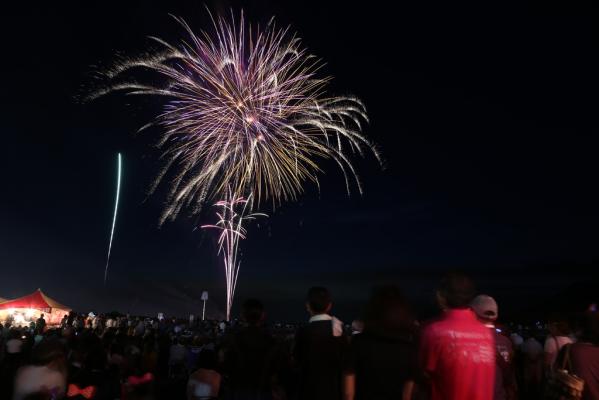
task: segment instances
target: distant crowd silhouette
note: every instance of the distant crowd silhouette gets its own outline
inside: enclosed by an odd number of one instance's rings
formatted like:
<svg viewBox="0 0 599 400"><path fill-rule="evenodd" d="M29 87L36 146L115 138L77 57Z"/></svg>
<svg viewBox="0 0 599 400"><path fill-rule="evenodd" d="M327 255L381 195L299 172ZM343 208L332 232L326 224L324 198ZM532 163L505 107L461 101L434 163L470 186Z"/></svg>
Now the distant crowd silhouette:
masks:
<svg viewBox="0 0 599 400"><path fill-rule="evenodd" d="M556 314L545 323L531 327L498 325L499 309L494 297L477 293L473 281L465 274L454 272L443 277L435 294L440 311L438 318L430 321L417 321L409 303L396 285L381 286L374 289L361 317L347 325L333 315L333 300L327 287L311 287L305 302L309 318L306 324L268 324L262 301L250 298L243 303L241 320L236 322L141 318L126 316L68 314L59 326L48 326L43 316L27 327L14 326L10 319L0 325L0 399L26 400L71 398L78 399L299 400L472 400L599 399L599 320L595 304L584 310L573 310L571 315Z"/></svg>

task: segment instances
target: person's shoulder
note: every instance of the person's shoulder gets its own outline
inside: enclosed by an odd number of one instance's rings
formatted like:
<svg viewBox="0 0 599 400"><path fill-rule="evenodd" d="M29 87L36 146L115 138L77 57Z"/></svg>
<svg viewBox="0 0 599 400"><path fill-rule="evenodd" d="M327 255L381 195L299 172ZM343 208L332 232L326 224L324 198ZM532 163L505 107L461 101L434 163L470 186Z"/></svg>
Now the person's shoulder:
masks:
<svg viewBox="0 0 599 400"><path fill-rule="evenodd" d="M576 342L576 338L575 338L571 336L563 336L563 340L564 344L572 344Z"/></svg>
<svg viewBox="0 0 599 400"><path fill-rule="evenodd" d="M568 351L577 351L582 350L582 351L586 350L585 348L587 347L586 344L582 344L577 342L570 342L572 343L568 343L563 346L562 345L562 349L568 349Z"/></svg>
<svg viewBox="0 0 599 400"><path fill-rule="evenodd" d="M497 333L496 332L495 338L496 336L496 341L500 344L506 346L513 347L513 344L511 340L507 337L501 334Z"/></svg>
<svg viewBox="0 0 599 400"><path fill-rule="evenodd" d="M576 356L581 355L587 357L596 358L599 354L599 346L590 343L578 342L567 344L563 346L563 350L567 349L572 355Z"/></svg>
<svg viewBox="0 0 599 400"><path fill-rule="evenodd" d="M489 338L494 339L496 335L497 336L495 331L494 328L491 328L476 320L472 324L469 328L470 329L475 332L484 336L488 336Z"/></svg>
<svg viewBox="0 0 599 400"><path fill-rule="evenodd" d="M420 334L419 340L421 344L430 344L435 342L439 342L444 334L447 330L446 326L439 320L429 322L423 325Z"/></svg>
<svg viewBox="0 0 599 400"><path fill-rule="evenodd" d="M369 343L373 342L372 336L366 332L365 332L357 334L353 335L352 335L350 340L349 343L352 349L357 349L365 348L369 347Z"/></svg>
<svg viewBox="0 0 599 400"><path fill-rule="evenodd" d="M307 325L299 325L295 331L295 335L296 337L300 337L305 335L309 326Z"/></svg>
<svg viewBox="0 0 599 400"><path fill-rule="evenodd" d="M423 335L430 335L437 334L442 331L447 329L447 322L443 317L438 317L427 321L423 323L421 331Z"/></svg>
<svg viewBox="0 0 599 400"><path fill-rule="evenodd" d="M552 352L556 350L557 348L557 339L553 336L547 336L544 342L543 347L546 353L547 352Z"/></svg>

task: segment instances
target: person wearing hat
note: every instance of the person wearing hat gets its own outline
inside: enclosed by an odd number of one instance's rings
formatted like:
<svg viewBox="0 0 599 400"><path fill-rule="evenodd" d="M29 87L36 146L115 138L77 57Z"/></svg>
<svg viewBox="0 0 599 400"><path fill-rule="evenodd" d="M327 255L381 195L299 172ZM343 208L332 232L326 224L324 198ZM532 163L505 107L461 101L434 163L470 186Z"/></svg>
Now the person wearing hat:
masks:
<svg viewBox="0 0 599 400"><path fill-rule="evenodd" d="M495 322L498 316L498 307L496 301L490 296L483 294L477 296L472 300L471 305L472 310L476 313L478 319L487 327L495 329Z"/></svg>
<svg viewBox="0 0 599 400"><path fill-rule="evenodd" d="M495 323L498 317L498 305L494 298L484 294L475 297L470 304L471 309L474 311L479 321L492 330L495 339L496 355L496 372L494 400L509 400L517 398L517 390L515 374L513 363L514 352L511 340L507 337L501 334L500 330L496 328Z"/></svg>

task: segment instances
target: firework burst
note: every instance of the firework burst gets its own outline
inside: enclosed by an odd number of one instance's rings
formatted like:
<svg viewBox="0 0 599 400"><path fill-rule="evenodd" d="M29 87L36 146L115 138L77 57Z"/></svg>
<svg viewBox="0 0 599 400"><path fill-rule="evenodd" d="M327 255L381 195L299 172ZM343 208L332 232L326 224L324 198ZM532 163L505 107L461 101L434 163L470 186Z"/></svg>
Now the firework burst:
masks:
<svg viewBox="0 0 599 400"><path fill-rule="evenodd" d="M227 320L229 320L235 292L240 265L240 261L238 258L239 241L245 239L247 232L243 225L248 221L253 220L257 217L261 216L266 217L266 214L257 213L247 214L248 205L251 203L251 195L246 198L236 196L232 190L229 190L227 199L219 201L214 205L220 209L216 214L218 218L217 224L209 225L202 225L201 228L216 229L221 232L218 239L219 250L219 254L222 255L225 269L226 289L226 314Z"/></svg>
<svg viewBox="0 0 599 400"><path fill-rule="evenodd" d="M272 20L262 29L247 23L242 15L237 19L213 18L213 31L195 34L183 19L175 18L186 31L187 38L174 45L155 37L151 37L162 49L146 53L140 57L122 59L103 74L109 83L91 97L96 97L117 91L138 95L158 95L167 98L163 111L152 124L161 126L162 136L159 142L166 165L157 178L154 189L170 169L175 174L161 222L174 218L184 207L196 214L208 198L225 198L230 187L235 199L253 193L254 204L249 205L250 209L269 199L274 205L286 200L294 200L303 190L303 185L307 180L318 184L319 161L326 158L334 160L344 174L348 193L354 182L361 193L363 189L348 155L353 152L363 155L365 150L372 151L380 162L379 154L371 143L362 133L362 124L368 120L364 104L356 97L330 97L324 92L330 78L317 76L322 63L301 46L299 39L287 29L278 29ZM139 69L155 73L157 78L146 83L130 78Z"/></svg>

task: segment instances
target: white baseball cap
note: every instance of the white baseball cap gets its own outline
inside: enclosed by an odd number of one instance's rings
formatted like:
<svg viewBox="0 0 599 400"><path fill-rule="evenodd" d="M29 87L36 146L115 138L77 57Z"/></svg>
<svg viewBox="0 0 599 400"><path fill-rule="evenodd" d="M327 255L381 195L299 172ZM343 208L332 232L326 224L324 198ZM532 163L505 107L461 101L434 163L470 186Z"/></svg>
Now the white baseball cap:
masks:
<svg viewBox="0 0 599 400"><path fill-rule="evenodd" d="M472 301L470 305L473 310L479 318L490 322L495 321L498 317L498 306L495 300L490 296L482 294L475 297Z"/></svg>

